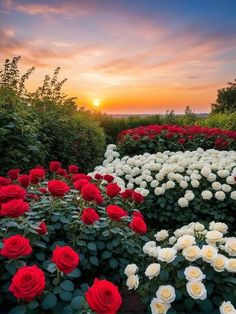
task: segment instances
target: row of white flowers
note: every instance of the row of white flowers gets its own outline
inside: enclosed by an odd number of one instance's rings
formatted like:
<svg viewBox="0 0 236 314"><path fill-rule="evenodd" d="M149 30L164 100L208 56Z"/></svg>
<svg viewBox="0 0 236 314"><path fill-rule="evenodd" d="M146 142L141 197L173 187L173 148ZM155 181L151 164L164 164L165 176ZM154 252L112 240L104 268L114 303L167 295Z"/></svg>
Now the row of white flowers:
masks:
<svg viewBox="0 0 236 314"><path fill-rule="evenodd" d="M125 188L134 189L145 197L149 194L151 189L154 190L154 194L158 196L165 194L166 190L174 189L177 185L186 192L184 195L177 200L180 207L188 207L190 202L195 198L195 189L200 190L202 200L209 200L214 198L220 201L224 201L228 197L236 201L236 151L219 151L214 149L206 150L199 148L195 151L175 152L165 151L167 152L153 154L145 153L142 155L137 155L132 157L126 156L121 159L115 145L109 144L107 148L103 165L96 167L92 175L96 173L104 174L109 173L115 175L115 180L124 191ZM201 184L204 180L204 188L201 188Z"/></svg>
<svg viewBox="0 0 236 314"><path fill-rule="evenodd" d="M158 289L150 305L153 314L166 313L170 307L176 296L176 292L174 287L170 285L158 285L158 278L160 271L170 264L179 256L183 256L191 265L187 267L183 269L186 282L186 289L190 297L194 299L203 300L207 299L207 290L203 282L206 276L202 271L200 267L191 264L198 259L198 264L211 266L217 272L221 272L225 271L232 274L236 273L236 237L225 237L228 231L228 227L225 223L212 221L206 230L204 225L198 222L189 224L175 231L171 237L167 230L162 230L157 232L154 237L156 241L149 241L143 247L143 252L150 257L154 258L154 261L146 267L145 276L150 280L156 280ZM128 278L126 283L129 289L136 289L140 286L138 273L139 267L135 264L128 264L124 272ZM220 314L232 313L236 314L236 310L229 301L221 303L220 310ZM181 262L172 266L176 268L175 273L181 269Z"/></svg>

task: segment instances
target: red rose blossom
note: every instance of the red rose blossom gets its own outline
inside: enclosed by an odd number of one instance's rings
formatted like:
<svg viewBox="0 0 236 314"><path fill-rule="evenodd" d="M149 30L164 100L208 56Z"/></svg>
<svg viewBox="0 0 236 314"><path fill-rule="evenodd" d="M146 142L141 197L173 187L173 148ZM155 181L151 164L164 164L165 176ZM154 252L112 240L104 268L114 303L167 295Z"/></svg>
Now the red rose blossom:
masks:
<svg viewBox="0 0 236 314"><path fill-rule="evenodd" d="M116 196L120 193L121 189L117 184L118 183L109 183L106 187L106 192L107 196L111 197L115 197Z"/></svg>
<svg viewBox="0 0 236 314"><path fill-rule="evenodd" d="M28 175L24 174L22 175L20 175L18 179L18 181L21 186L21 187L26 188L29 186L30 182L30 177Z"/></svg>
<svg viewBox="0 0 236 314"><path fill-rule="evenodd" d="M143 219L144 219L143 214L142 216L141 212L137 211L134 211L133 214L134 217L139 217Z"/></svg>
<svg viewBox="0 0 236 314"><path fill-rule="evenodd" d="M114 178L112 175L108 174L107 174L103 176L103 179L110 183L111 182L115 179Z"/></svg>
<svg viewBox="0 0 236 314"><path fill-rule="evenodd" d="M21 199L14 199L2 204L1 207L0 212L0 216L4 216L14 218L16 218L22 215L27 211L29 210L29 204Z"/></svg>
<svg viewBox="0 0 236 314"><path fill-rule="evenodd" d="M99 220L100 217L99 216L96 211L92 208L85 208L82 213L81 220L85 223L83 224L89 225L93 224L95 221Z"/></svg>
<svg viewBox="0 0 236 314"><path fill-rule="evenodd" d="M69 173L74 174L78 173L79 169L80 168L76 165L71 165L68 167Z"/></svg>
<svg viewBox="0 0 236 314"><path fill-rule="evenodd" d="M68 192L70 188L69 187L64 181L56 180L52 180L48 181L48 190L53 196L62 197Z"/></svg>
<svg viewBox="0 0 236 314"><path fill-rule="evenodd" d="M33 184L38 184L41 180L45 178L45 169L40 167L36 168L31 169L29 174L30 178L30 182Z"/></svg>
<svg viewBox="0 0 236 314"><path fill-rule="evenodd" d="M91 181L92 177L91 179L91 176L89 176L83 173L76 173L78 174L74 174L72 178L73 182L77 181L81 179L85 179L89 181Z"/></svg>
<svg viewBox="0 0 236 314"><path fill-rule="evenodd" d="M86 179L81 179L76 181L75 180L74 184L73 184L75 189L80 190L81 190L83 186L89 183L90 182Z"/></svg>
<svg viewBox="0 0 236 314"><path fill-rule="evenodd" d="M82 187L81 192L82 198L86 200L87 201L94 201L98 203L100 203L102 199L102 197L99 188L94 184L88 183Z"/></svg>
<svg viewBox="0 0 236 314"><path fill-rule="evenodd" d="M28 199L39 200L40 196L39 198L39 195L31 193L27 193L27 195L26 195Z"/></svg>
<svg viewBox="0 0 236 314"><path fill-rule="evenodd" d="M0 189L0 201L3 202L13 199L25 199L26 195L26 191L21 187L19 185L13 184L11 185L5 186Z"/></svg>
<svg viewBox="0 0 236 314"><path fill-rule="evenodd" d="M143 234L147 232L147 228L146 224L142 218L140 217L134 216L130 224L130 228L135 232L141 234Z"/></svg>
<svg viewBox="0 0 236 314"><path fill-rule="evenodd" d="M134 191L132 195L132 198L134 202L138 204L143 203L144 199L144 196L143 198L142 194L139 193Z"/></svg>
<svg viewBox="0 0 236 314"><path fill-rule="evenodd" d="M45 188L41 187L42 188L38 188L38 191L42 193L43 194L47 194L48 192L49 191Z"/></svg>
<svg viewBox="0 0 236 314"><path fill-rule="evenodd" d="M44 272L39 268L35 265L33 266L24 266L17 270L17 271L13 278L12 277L12 282L9 288L9 291L12 292L17 299L22 299L28 302L32 300L36 297L41 295L44 289L46 284Z"/></svg>
<svg viewBox="0 0 236 314"><path fill-rule="evenodd" d="M46 235L47 233L47 227L45 223L46 222L41 222L39 225L38 230L37 228L37 233L41 235Z"/></svg>
<svg viewBox="0 0 236 314"><path fill-rule="evenodd" d="M107 206L106 210L108 215L111 220L116 221L120 221L122 217L127 216L128 216L127 212L122 208L116 205L110 205L108 206Z"/></svg>
<svg viewBox="0 0 236 314"><path fill-rule="evenodd" d="M134 190L132 189L126 189L125 191L121 193L121 197L124 199L131 198L134 192Z"/></svg>
<svg viewBox="0 0 236 314"><path fill-rule="evenodd" d="M95 179L98 180L102 180L103 178L103 176L101 174L97 173L95 175Z"/></svg>
<svg viewBox="0 0 236 314"><path fill-rule="evenodd" d="M11 180L8 178L7 178L0 176L0 186L6 186L10 184L11 184Z"/></svg>
<svg viewBox="0 0 236 314"><path fill-rule="evenodd" d="M93 284L88 290L85 294L86 300L90 308L95 312L99 314L116 314L120 307L122 303L122 299L117 286L112 283L111 282L104 279L100 280L96 278Z"/></svg>
<svg viewBox="0 0 236 314"><path fill-rule="evenodd" d="M76 268L79 263L79 256L71 247L67 246L62 247L58 246L57 245L53 252L52 262L54 262L59 270L66 274L70 273Z"/></svg>
<svg viewBox="0 0 236 314"><path fill-rule="evenodd" d="M67 173L66 169L62 168L59 168L57 171L57 175L65 177L67 174Z"/></svg>
<svg viewBox="0 0 236 314"><path fill-rule="evenodd" d="M3 240L3 247L0 251L0 254L5 257L9 259L15 259L19 257L26 256L32 253L32 248L31 248L29 239L26 238L20 235L15 235Z"/></svg>
<svg viewBox="0 0 236 314"><path fill-rule="evenodd" d="M183 145L186 141L186 139L184 138L179 138L178 141L179 144Z"/></svg>
<svg viewBox="0 0 236 314"><path fill-rule="evenodd" d="M12 169L7 172L8 177L13 181L18 179L19 173L20 173L20 169L18 168L16 169Z"/></svg>
<svg viewBox="0 0 236 314"><path fill-rule="evenodd" d="M49 166L50 170L50 172L56 172L60 167L61 169L61 163L58 161L51 161Z"/></svg>

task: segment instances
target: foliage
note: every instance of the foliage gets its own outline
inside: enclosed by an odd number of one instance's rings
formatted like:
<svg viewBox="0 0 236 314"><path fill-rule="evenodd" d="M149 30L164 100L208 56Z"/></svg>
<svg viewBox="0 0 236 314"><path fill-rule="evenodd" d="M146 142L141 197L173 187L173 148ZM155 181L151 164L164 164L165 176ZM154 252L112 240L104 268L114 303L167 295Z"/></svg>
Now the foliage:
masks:
<svg viewBox="0 0 236 314"><path fill-rule="evenodd" d="M228 82L228 86L217 90L217 96L216 103L214 104L212 104L212 112L215 113L226 113L235 112L236 110L236 79L232 82Z"/></svg>

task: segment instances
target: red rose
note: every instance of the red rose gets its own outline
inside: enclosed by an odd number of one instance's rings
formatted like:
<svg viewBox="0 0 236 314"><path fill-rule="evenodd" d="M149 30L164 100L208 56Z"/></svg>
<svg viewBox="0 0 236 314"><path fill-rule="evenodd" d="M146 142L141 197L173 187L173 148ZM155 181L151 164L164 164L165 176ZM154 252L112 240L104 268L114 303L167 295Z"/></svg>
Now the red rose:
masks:
<svg viewBox="0 0 236 314"><path fill-rule="evenodd" d="M134 211L136 212L133 212L133 216L135 217L139 217L143 219L144 219L143 215L138 211Z"/></svg>
<svg viewBox="0 0 236 314"><path fill-rule="evenodd" d="M29 186L30 182L30 177L28 175L24 174L22 175L20 175L18 179L19 184L24 188L27 188Z"/></svg>
<svg viewBox="0 0 236 314"><path fill-rule="evenodd" d="M127 212L122 208L116 205L110 205L108 206L107 206L106 210L108 215L110 219L116 221L120 221L122 217L127 216L128 216Z"/></svg>
<svg viewBox="0 0 236 314"><path fill-rule="evenodd" d="M45 178L45 169L44 169L40 167L32 169L31 169L29 174L30 178L30 182L33 184L38 184L41 180Z"/></svg>
<svg viewBox="0 0 236 314"><path fill-rule="evenodd" d="M3 240L3 247L0 251L0 254L5 257L9 259L15 259L19 257L26 256L32 253L32 248L31 248L29 239L26 238L20 235L15 235Z"/></svg>
<svg viewBox="0 0 236 314"><path fill-rule="evenodd" d="M102 198L100 191L96 185L94 184L89 183L85 185L84 185L81 190L81 194L83 198L84 199L88 201L94 201L98 203L99 202L100 204L100 201Z"/></svg>
<svg viewBox="0 0 236 314"><path fill-rule="evenodd" d="M134 191L135 190L130 189L126 189L125 191L121 193L121 197L124 199L131 198Z"/></svg>
<svg viewBox="0 0 236 314"><path fill-rule="evenodd" d="M58 180L52 180L48 181L48 190L53 196L62 197L68 192L70 188L69 187L65 182Z"/></svg>
<svg viewBox="0 0 236 314"><path fill-rule="evenodd" d="M17 271L13 278L12 277L12 282L9 288L9 291L12 292L17 299L22 299L28 302L32 300L36 297L41 295L44 289L46 284L44 272L39 268L35 265L33 266L24 266L17 270Z"/></svg>
<svg viewBox="0 0 236 314"><path fill-rule="evenodd" d="M144 200L144 196L143 198L142 194L139 193L134 191L132 195L132 198L135 203L139 204L143 202Z"/></svg>
<svg viewBox="0 0 236 314"><path fill-rule="evenodd" d="M0 176L0 186L6 186L10 184L11 184L11 180L7 178Z"/></svg>
<svg viewBox="0 0 236 314"><path fill-rule="evenodd" d="M25 199L26 195L26 191L21 187L18 185L13 184L11 185L5 186L0 189L0 201L4 202L13 199Z"/></svg>
<svg viewBox="0 0 236 314"><path fill-rule="evenodd" d="M116 196L120 193L121 189L117 184L118 183L109 183L106 188L106 192L107 196L111 197L115 197Z"/></svg>
<svg viewBox="0 0 236 314"><path fill-rule="evenodd" d="M27 193L26 197L27 195L27 198L35 200L39 200L40 196L39 198L39 195L31 193Z"/></svg>
<svg viewBox="0 0 236 314"><path fill-rule="evenodd" d="M79 256L71 247L67 246L62 247L58 246L57 245L53 252L52 262L54 262L57 266L59 270L66 274L70 273L76 268L79 263Z"/></svg>
<svg viewBox="0 0 236 314"><path fill-rule="evenodd" d="M77 173L79 174L74 174L72 178L73 182L77 181L81 179L85 179L89 181L91 181L92 177L91 179L91 176L89 176L83 173Z"/></svg>
<svg viewBox="0 0 236 314"><path fill-rule="evenodd" d="M38 188L38 191L42 193L43 194L47 194L48 192L48 190L47 189L42 187L43 188Z"/></svg>
<svg viewBox="0 0 236 314"><path fill-rule="evenodd" d="M18 169L12 169L7 172L8 177L13 181L18 179L19 173L20 173L20 169L16 168Z"/></svg>
<svg viewBox="0 0 236 314"><path fill-rule="evenodd" d="M96 211L92 208L85 208L82 213L81 220L85 223L83 224L89 225L93 224L95 221L99 220L100 217L99 216Z"/></svg>
<svg viewBox="0 0 236 314"><path fill-rule="evenodd" d="M105 280L100 280L96 278L94 281L93 285L88 290L85 294L86 300L89 306L92 310L98 314L116 314L120 307L122 303L122 299L117 286L110 282L104 279Z"/></svg>
<svg viewBox="0 0 236 314"><path fill-rule="evenodd" d="M57 170L57 174L60 176L66 176L67 174L67 173L66 169L62 168L60 168Z"/></svg>
<svg viewBox="0 0 236 314"><path fill-rule="evenodd" d="M42 221L39 225L38 229L37 230L38 234L42 235L46 235L47 233L47 227L45 223L43 222Z"/></svg>
<svg viewBox="0 0 236 314"><path fill-rule="evenodd" d="M114 178L112 175L108 174L107 174L103 176L103 179L110 183L111 182L115 179Z"/></svg>
<svg viewBox="0 0 236 314"><path fill-rule="evenodd" d="M81 190L83 186L89 183L90 182L86 179L81 179L76 181L75 180L74 184L73 184L75 189L80 190Z"/></svg>
<svg viewBox="0 0 236 314"><path fill-rule="evenodd" d="M29 204L21 199L14 199L16 200L11 200L1 205L0 216L5 216L9 217L16 218L22 215L27 211L29 210Z"/></svg>
<svg viewBox="0 0 236 314"><path fill-rule="evenodd" d="M49 166L50 170L50 172L56 172L60 167L61 169L61 163L57 161L51 161Z"/></svg>
<svg viewBox="0 0 236 314"><path fill-rule="evenodd" d="M135 218L134 216L130 224L130 228L135 232L138 233L143 234L147 232L147 228L146 224L142 218L136 216Z"/></svg>
<svg viewBox="0 0 236 314"><path fill-rule="evenodd" d="M76 165L71 165L68 167L69 173L74 174L78 173L79 169L80 168Z"/></svg>
<svg viewBox="0 0 236 314"><path fill-rule="evenodd" d="M178 141L179 144L183 145L186 141L186 139L184 138L179 138Z"/></svg>
<svg viewBox="0 0 236 314"><path fill-rule="evenodd" d="M99 173L95 174L95 179L100 180L104 179L102 178L104 177L100 174Z"/></svg>

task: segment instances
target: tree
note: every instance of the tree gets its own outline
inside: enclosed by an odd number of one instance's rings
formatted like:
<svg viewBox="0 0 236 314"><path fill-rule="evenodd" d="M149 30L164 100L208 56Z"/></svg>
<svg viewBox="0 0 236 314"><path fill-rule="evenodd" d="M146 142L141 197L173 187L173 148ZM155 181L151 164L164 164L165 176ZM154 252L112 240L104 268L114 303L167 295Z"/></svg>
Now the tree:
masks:
<svg viewBox="0 0 236 314"><path fill-rule="evenodd" d="M235 112L236 110L236 80L235 78L234 82L228 82L228 86L217 90L217 96L216 103L214 104L212 104L212 113L217 113L221 112L224 113L231 112Z"/></svg>

